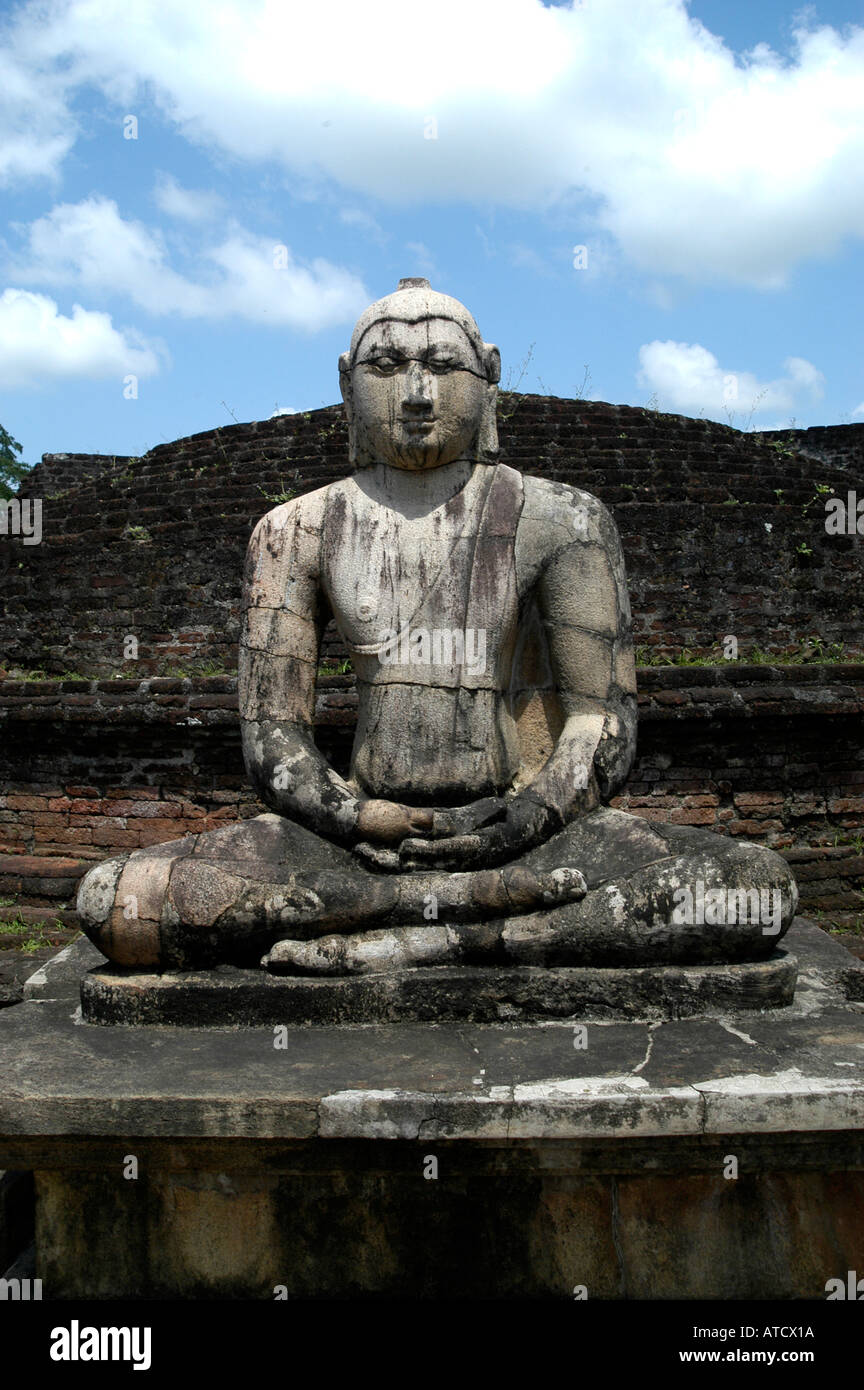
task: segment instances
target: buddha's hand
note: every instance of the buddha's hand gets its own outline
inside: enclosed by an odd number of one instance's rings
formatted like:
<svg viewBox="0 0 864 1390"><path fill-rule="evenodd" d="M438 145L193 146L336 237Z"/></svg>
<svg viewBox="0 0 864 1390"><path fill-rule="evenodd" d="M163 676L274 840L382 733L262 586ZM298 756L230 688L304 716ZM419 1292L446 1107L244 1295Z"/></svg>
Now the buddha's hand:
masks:
<svg viewBox="0 0 864 1390"><path fill-rule="evenodd" d="M429 834L430 838L439 840L469 834L479 828L504 819L507 809L507 802L502 797L487 797L459 807L434 809L432 830Z"/></svg>
<svg viewBox="0 0 864 1390"><path fill-rule="evenodd" d="M431 833L433 829L433 813L430 809L413 807L385 800L370 799L360 805L357 818L356 835L358 840L382 844L397 843L416 833Z"/></svg>
<svg viewBox="0 0 864 1390"><path fill-rule="evenodd" d="M434 867L453 870L464 870L476 867L490 867L516 858L545 841L563 827L561 814L529 791L524 791L507 804L503 820L478 828L472 832L442 839L405 839L399 849L400 868L407 870Z"/></svg>

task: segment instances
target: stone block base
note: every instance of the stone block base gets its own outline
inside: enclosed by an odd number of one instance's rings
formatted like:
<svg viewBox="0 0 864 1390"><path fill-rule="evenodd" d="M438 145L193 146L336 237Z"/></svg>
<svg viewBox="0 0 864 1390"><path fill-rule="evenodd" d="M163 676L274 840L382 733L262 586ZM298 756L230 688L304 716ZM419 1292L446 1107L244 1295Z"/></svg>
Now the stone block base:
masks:
<svg viewBox="0 0 864 1390"><path fill-rule="evenodd" d="M37 1172L37 1268L47 1294L55 1298L461 1298L520 1297L612 1299L824 1299L826 1281L860 1267L864 1240L864 1145L848 1134L816 1147L755 1146L742 1137L706 1145L645 1143L619 1147L554 1143L483 1147L442 1142L324 1145L313 1162L295 1149L200 1150L185 1157L197 1167L178 1170L170 1152L140 1149L138 1180L123 1180L119 1166L99 1172ZM730 1149L738 1155L739 1177L728 1178ZM839 1162L855 1162L858 1171L838 1171ZM807 1170L813 1164L831 1164L832 1172Z"/></svg>
<svg viewBox="0 0 864 1390"><path fill-rule="evenodd" d="M821 931L802 920L788 934L801 971L793 1002L783 1008L735 1010L679 1018L597 1019L590 1010L567 1019L380 1023L222 1027L94 1026L78 1010L82 972L101 965L90 942L78 942L27 981L24 1003L0 1012L0 1169L35 1173L36 1269L47 1299L137 1299L410 1298L825 1299L827 1282L864 1274L864 968Z"/></svg>
<svg viewBox="0 0 864 1390"><path fill-rule="evenodd" d="M274 976L262 971L228 967L202 972L141 973L110 966L90 972L81 983L82 1014L87 1023L107 1024L230 1027L275 1024L340 1024L466 1020L481 1023L591 1017L601 1019L658 1019L786 1006L792 1002L797 974L797 958L781 947L768 960L724 965L601 968L463 967L411 968L376 975L318 978Z"/></svg>

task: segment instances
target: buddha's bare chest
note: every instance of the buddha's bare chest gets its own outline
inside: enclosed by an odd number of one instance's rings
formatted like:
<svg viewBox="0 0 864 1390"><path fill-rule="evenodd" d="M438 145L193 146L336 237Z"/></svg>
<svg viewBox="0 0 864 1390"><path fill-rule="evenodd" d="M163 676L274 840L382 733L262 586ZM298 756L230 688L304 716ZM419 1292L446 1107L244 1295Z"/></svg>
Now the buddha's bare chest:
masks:
<svg viewBox="0 0 864 1390"><path fill-rule="evenodd" d="M469 495L463 505L439 507L420 517L406 516L357 492L350 498L351 506L338 507L327 528L327 541L322 552L322 581L343 637L356 646L378 643L384 631L401 630L421 616L426 626L461 627L464 623L481 513ZM497 612L494 591L490 590L488 620L496 628L505 620L504 612Z"/></svg>
<svg viewBox="0 0 864 1390"><path fill-rule="evenodd" d="M376 518L368 527L356 546L349 546L332 558L325 580L334 614L349 636L359 641L370 640L379 627L399 627L413 615L421 605L430 606L440 618L455 618L464 599L455 586L447 582L446 569L459 543L459 537L450 535L444 527L434 536L417 532L416 528L388 524L388 518Z"/></svg>

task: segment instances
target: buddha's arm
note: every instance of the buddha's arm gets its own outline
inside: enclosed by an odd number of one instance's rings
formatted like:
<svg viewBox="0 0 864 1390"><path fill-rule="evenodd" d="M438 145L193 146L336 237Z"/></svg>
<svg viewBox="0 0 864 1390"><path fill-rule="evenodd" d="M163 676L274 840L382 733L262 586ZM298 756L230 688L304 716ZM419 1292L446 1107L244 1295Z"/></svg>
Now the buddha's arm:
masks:
<svg viewBox="0 0 864 1390"><path fill-rule="evenodd" d="M244 585L244 611L239 658L239 697L244 757L248 774L264 803L276 812L290 816L311 829L337 839L348 839L355 828L359 802L346 783L336 774L316 748L312 734L318 653L327 612L319 600L317 522L321 508L318 493L273 509L256 526L248 547Z"/></svg>
<svg viewBox="0 0 864 1390"><path fill-rule="evenodd" d="M538 583L539 606L547 637L550 659L565 722L552 754L527 790L567 822L602 800L607 801L625 781L635 753L636 723L636 689L629 606L623 557L617 530L608 511L596 502L586 536L556 551L544 567Z"/></svg>
<svg viewBox="0 0 864 1390"><path fill-rule="evenodd" d="M313 730L316 678L321 637L329 615L320 587L318 559L325 489L271 510L256 526L248 547L244 587L244 613L239 656L239 699L244 758L248 775L266 805L319 833L342 842L367 838L386 842L429 829L432 815L386 802L361 799L333 769L314 744Z"/></svg>
<svg viewBox="0 0 864 1390"><path fill-rule="evenodd" d="M535 522L536 544L547 550L537 554L537 576L533 584L547 637L551 665L565 722L550 756L535 777L508 803L503 821L458 839L427 842L408 838L399 851L405 868L424 863L453 868L504 862L542 842L562 826L612 796L626 778L635 752L636 720L635 677L626 579L619 537L610 514L597 500L584 495L585 533L573 542L572 528L563 526L553 513ZM560 497L553 504L560 511Z"/></svg>

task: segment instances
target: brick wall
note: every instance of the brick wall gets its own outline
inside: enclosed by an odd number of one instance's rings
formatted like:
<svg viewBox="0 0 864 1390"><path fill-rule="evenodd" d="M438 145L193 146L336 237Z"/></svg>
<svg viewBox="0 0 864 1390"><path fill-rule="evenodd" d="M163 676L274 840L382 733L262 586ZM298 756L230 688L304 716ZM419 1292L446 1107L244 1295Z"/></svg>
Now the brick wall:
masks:
<svg viewBox="0 0 864 1390"><path fill-rule="evenodd" d="M32 548L0 535L0 668L82 673L89 680L0 681L0 893L37 905L69 902L84 866L115 851L166 840L262 810L245 781L237 729L235 677L156 678L167 669L205 662L229 673L235 668L242 565L250 530L283 490L301 494L345 474L347 440L340 407L219 429L161 446L142 458L48 454L23 485L20 495L43 498L43 543ZM637 641L653 659L688 648L717 657L721 637L736 635L742 657L755 646L779 656L813 638L860 653L861 539L824 534L824 496L864 486L864 424L749 435L718 424L605 403L503 394L499 405L502 457L523 471L582 485L614 511L627 556ZM861 910L864 777L861 731L864 667L814 666L648 667L640 670L640 743L634 772L616 804L649 819L698 825L768 843L794 862L805 905L843 918ZM355 716L353 679L320 679L316 738L336 766L346 767ZM138 660L123 660L126 635L138 640ZM341 654L333 631L325 638L325 661Z"/></svg>
<svg viewBox="0 0 864 1390"><path fill-rule="evenodd" d="M83 682L4 682L0 699L0 787L0 894L19 894L30 903L54 903L71 894L75 878L93 859L207 829L264 810L246 783L240 748L234 676L205 679ZM864 666L786 668L729 666L721 668L649 668L639 671L640 735L636 765L625 789L613 804L650 820L696 825L770 845L794 863L807 910L823 910L842 921L861 911L864 882L864 748L859 732L864 700ZM345 771L357 712L352 677L320 680L316 716L318 744L338 768ZM60 865L49 879L44 871L45 860L56 857Z"/></svg>
<svg viewBox="0 0 864 1390"><path fill-rule="evenodd" d="M860 633L850 629L849 596L862 588L864 552L858 537L826 536L824 501L817 484L843 496L864 477L864 424L756 436L703 420L602 403L512 394L500 398L500 434L504 459L523 471L582 485L611 506L621 531L629 569L636 641L655 652L711 651L727 633L737 637L742 655L755 646L779 654L811 637L861 651ZM160 446L140 459L48 454L23 485L21 495L43 498L43 542L36 547L0 537L8 564L0 592L0 667L109 676L120 671L140 677L207 661L224 670L235 669L242 565L250 530L283 490L303 493L345 474L347 440L340 406L220 429ZM138 639L138 661L124 660L125 636ZM338 656L339 644L331 631L325 650Z"/></svg>

